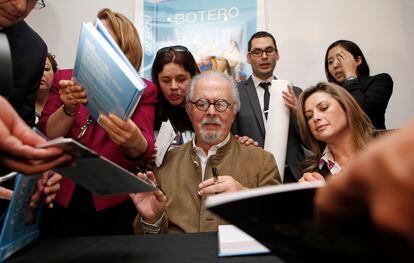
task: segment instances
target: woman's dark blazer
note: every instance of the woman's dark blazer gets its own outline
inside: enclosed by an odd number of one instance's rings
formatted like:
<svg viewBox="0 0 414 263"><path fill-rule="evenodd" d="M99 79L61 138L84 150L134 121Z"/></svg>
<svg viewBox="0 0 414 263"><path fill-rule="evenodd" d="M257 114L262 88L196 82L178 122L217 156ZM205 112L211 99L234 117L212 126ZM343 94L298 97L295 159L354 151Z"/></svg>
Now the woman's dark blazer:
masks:
<svg viewBox="0 0 414 263"><path fill-rule="evenodd" d="M385 129L385 114L388 103L393 91L393 81L390 75L385 73L384 73L373 76L365 77L361 77L345 82L345 89L352 94L352 95L361 107L371 120L373 124L376 129Z"/></svg>

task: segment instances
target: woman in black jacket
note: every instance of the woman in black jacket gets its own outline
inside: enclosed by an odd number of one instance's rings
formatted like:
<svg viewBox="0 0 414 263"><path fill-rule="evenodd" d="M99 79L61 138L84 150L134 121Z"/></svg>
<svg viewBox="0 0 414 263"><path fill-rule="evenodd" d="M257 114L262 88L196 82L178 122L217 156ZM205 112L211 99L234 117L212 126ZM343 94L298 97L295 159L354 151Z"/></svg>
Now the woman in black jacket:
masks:
<svg viewBox="0 0 414 263"><path fill-rule="evenodd" d="M370 119L376 129L385 129L385 114L387 106L393 90L393 81L390 75L386 73L379 74L374 76L370 76L369 66L360 48L353 42L346 40L338 40L331 44L326 51L325 60L325 71L328 81L336 83L346 89L355 99Z"/></svg>

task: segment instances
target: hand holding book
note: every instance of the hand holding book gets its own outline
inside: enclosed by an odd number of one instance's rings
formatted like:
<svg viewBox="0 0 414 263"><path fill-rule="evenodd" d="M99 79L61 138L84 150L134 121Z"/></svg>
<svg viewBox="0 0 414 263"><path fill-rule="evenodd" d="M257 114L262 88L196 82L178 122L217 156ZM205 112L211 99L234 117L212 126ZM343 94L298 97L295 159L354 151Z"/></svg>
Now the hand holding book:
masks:
<svg viewBox="0 0 414 263"><path fill-rule="evenodd" d="M84 88L88 100L87 107L92 117L98 119L100 113L108 114L112 113L124 120L130 118L138 103L141 95L145 89L145 83L122 51L99 19L97 19L94 26L91 22L83 24L79 40L73 76L74 81Z"/></svg>
<svg viewBox="0 0 414 263"><path fill-rule="evenodd" d="M138 126L130 119L125 121L113 114L106 115L101 113L99 116L99 122L106 132L111 140L115 143L125 148L125 153L131 158L137 158L144 154L147 148L148 143L142 133Z"/></svg>
<svg viewBox="0 0 414 263"><path fill-rule="evenodd" d="M30 200L30 207L35 208L39 206L40 202L44 201L48 208L53 208L53 203L52 203L56 196L57 191L61 188L59 183L62 178L63 177L59 174L49 171L47 172L44 172L37 182L36 187L36 192L32 196Z"/></svg>
<svg viewBox="0 0 414 263"><path fill-rule="evenodd" d="M165 211L167 198L161 189L157 189L156 191L150 192L140 193L134 194L130 194L130 196L133 201L136 208L141 216L145 222L152 224L158 221L162 216ZM138 173L138 177L144 180L151 180L152 184L157 185L157 182L154 173L150 171L146 173Z"/></svg>
<svg viewBox="0 0 414 263"><path fill-rule="evenodd" d="M29 126L21 119L8 101L0 95L0 106L2 113L0 116L0 164L5 167L28 174L34 174L45 171L54 167L69 159L71 156L63 155L61 150L53 147L46 149L39 149L35 147L38 144L45 142L45 139L30 130Z"/></svg>
<svg viewBox="0 0 414 263"><path fill-rule="evenodd" d="M83 88L79 85L73 81L63 80L62 79L59 83L60 88L59 89L59 94L60 98L64 105L63 107L64 113L70 117L71 117L75 116L78 111L81 104L85 104L87 103L87 99L86 94Z"/></svg>

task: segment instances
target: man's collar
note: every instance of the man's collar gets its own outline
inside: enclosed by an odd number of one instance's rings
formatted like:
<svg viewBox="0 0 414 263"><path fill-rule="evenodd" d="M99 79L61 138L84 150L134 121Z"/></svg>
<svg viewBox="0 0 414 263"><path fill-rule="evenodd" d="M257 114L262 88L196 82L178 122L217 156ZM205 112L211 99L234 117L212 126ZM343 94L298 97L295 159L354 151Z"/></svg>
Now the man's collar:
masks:
<svg viewBox="0 0 414 263"><path fill-rule="evenodd" d="M260 83L265 82L270 82L271 84L272 80L276 79L276 77L272 75L270 78L263 80L257 77L253 74L251 76L255 87L257 88L258 87Z"/></svg>
<svg viewBox="0 0 414 263"><path fill-rule="evenodd" d="M225 139L221 142L215 145L212 145L209 150L210 151L211 149L215 149L216 150L222 147L229 141L231 136L229 132ZM196 136L195 135L192 141L192 145L194 149L198 147L195 142L196 138L195 138Z"/></svg>

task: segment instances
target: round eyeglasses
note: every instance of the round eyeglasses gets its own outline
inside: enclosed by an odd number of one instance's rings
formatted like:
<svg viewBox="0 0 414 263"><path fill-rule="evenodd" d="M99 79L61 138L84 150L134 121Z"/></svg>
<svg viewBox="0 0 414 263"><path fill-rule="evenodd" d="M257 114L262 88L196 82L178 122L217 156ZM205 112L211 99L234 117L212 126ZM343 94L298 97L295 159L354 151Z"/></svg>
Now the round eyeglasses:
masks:
<svg viewBox="0 0 414 263"><path fill-rule="evenodd" d="M266 53L267 56L273 55L275 52L276 51L274 47L268 47L264 49L256 48L250 51L250 54L255 57L260 57L264 54L262 53Z"/></svg>
<svg viewBox="0 0 414 263"><path fill-rule="evenodd" d="M210 101L204 98L201 98L196 101L189 101L193 104L194 104L199 111L205 111L211 106L209 105L213 105L216 111L221 112L223 112L227 110L229 106L233 105L224 99L220 99L213 101L215 102L210 102Z"/></svg>

